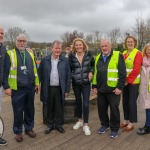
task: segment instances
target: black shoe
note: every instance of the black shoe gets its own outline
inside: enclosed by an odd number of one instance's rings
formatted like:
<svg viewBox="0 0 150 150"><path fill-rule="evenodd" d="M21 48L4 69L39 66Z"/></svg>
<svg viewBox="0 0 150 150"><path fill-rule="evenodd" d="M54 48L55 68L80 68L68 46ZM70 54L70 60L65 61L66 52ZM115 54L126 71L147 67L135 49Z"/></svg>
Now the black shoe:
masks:
<svg viewBox="0 0 150 150"><path fill-rule="evenodd" d="M144 125L143 127L139 127L139 130L143 130L145 127Z"/></svg>
<svg viewBox="0 0 150 150"><path fill-rule="evenodd" d="M59 131L61 133L65 133L65 130L61 127L55 127L55 129Z"/></svg>
<svg viewBox="0 0 150 150"><path fill-rule="evenodd" d="M145 127L142 129L143 128L139 129L140 130L136 133L139 135L149 134L150 133L150 129L146 127Z"/></svg>
<svg viewBox="0 0 150 150"><path fill-rule="evenodd" d="M53 130L54 130L54 129L53 125L52 127L48 127L44 132L44 134L48 134L49 133Z"/></svg>
<svg viewBox="0 0 150 150"><path fill-rule="evenodd" d="M7 141L1 138L0 139L0 145L4 145L3 146L7 145Z"/></svg>

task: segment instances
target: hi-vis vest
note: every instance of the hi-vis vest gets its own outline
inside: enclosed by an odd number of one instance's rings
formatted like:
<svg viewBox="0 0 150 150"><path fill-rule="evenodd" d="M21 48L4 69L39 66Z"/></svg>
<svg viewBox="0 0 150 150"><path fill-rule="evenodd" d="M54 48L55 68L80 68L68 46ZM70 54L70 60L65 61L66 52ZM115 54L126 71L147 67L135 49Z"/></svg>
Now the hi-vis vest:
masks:
<svg viewBox="0 0 150 150"><path fill-rule="evenodd" d="M113 51L113 55L112 55L108 65L107 74L107 85L111 87L116 87L118 83L118 68L119 52L117 51ZM95 59L95 63L94 74L92 82L93 85L97 85L97 64L101 54L97 55Z"/></svg>
<svg viewBox="0 0 150 150"><path fill-rule="evenodd" d="M149 78L148 89L149 93L150 91L150 76Z"/></svg>
<svg viewBox="0 0 150 150"><path fill-rule="evenodd" d="M128 57L127 57L125 61L126 66L127 78L129 74L133 69L134 61L136 55L138 51L135 47L130 53ZM140 73L133 82L135 84L141 83L140 82ZM127 51L126 49L123 53L123 55L127 53Z"/></svg>
<svg viewBox="0 0 150 150"><path fill-rule="evenodd" d="M9 72L8 83L11 89L16 90L17 90L17 57L16 50L14 49L12 50L8 50L7 52L10 58L11 64ZM35 78L35 85L39 85L39 79L37 73L36 65L35 63L33 54L29 52L30 55L33 61L34 72Z"/></svg>

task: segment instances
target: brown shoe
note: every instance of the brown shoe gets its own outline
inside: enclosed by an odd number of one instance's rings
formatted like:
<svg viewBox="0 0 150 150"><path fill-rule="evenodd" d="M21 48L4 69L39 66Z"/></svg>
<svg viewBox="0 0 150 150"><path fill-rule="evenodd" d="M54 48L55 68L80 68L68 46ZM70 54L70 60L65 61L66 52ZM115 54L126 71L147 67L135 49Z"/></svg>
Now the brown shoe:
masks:
<svg viewBox="0 0 150 150"><path fill-rule="evenodd" d="M128 126L124 128L123 131L130 131L134 129L134 126L128 127Z"/></svg>
<svg viewBox="0 0 150 150"><path fill-rule="evenodd" d="M17 142L22 142L23 140L22 134L16 134L15 138Z"/></svg>
<svg viewBox="0 0 150 150"><path fill-rule="evenodd" d="M27 134L29 137L34 138L36 137L36 133L35 132L31 130L32 131L27 131L26 129L25 134Z"/></svg>
<svg viewBox="0 0 150 150"><path fill-rule="evenodd" d="M129 124L127 123L128 124L121 123L120 126L120 128L123 128L127 126Z"/></svg>

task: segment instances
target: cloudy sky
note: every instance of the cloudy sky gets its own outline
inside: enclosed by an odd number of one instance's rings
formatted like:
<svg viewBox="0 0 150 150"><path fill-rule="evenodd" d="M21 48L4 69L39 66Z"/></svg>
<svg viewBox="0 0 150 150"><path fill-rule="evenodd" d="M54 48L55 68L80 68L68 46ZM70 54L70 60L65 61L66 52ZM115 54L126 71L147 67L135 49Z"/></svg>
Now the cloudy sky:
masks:
<svg viewBox="0 0 150 150"><path fill-rule="evenodd" d="M116 27L119 27L122 33L128 31L131 27L135 25L135 18L138 16L142 16L142 18L147 19L150 15L150 11L149 0L23 0L0 0L0 25L4 27L5 31L11 27L20 27L25 30L29 34L32 41L41 42L50 42L56 39L60 39L61 35L66 32L71 32L75 30L86 33L86 34L91 33L95 31L100 31L100 33L106 33L106 34Z"/></svg>

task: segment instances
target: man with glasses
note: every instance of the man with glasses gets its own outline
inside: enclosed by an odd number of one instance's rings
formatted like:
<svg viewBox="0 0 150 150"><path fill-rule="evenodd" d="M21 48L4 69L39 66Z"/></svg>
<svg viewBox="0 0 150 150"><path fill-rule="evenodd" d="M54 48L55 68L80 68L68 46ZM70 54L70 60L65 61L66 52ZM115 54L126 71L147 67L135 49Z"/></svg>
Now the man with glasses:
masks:
<svg viewBox="0 0 150 150"><path fill-rule="evenodd" d="M23 124L25 129L25 135L26 133L29 137L34 138L36 137L36 133L33 131L34 123L34 99L35 91L38 92L39 88L39 78L38 80L36 65L34 59L33 53L30 53L32 52L26 50L27 40L26 36L24 34L20 34L16 39L16 46L17 47L12 50L8 50L6 54L4 68L4 84L5 94L11 96L14 116L14 121L13 128L14 134L16 134L15 138L17 142L23 142L22 129Z"/></svg>
<svg viewBox="0 0 150 150"><path fill-rule="evenodd" d="M1 43L3 43L4 30L3 27L0 26L0 114L1 112L1 108L2 94L2 86L3 76L4 62L6 50L5 46ZM0 139L0 145L6 145L7 143L7 141L1 138Z"/></svg>

